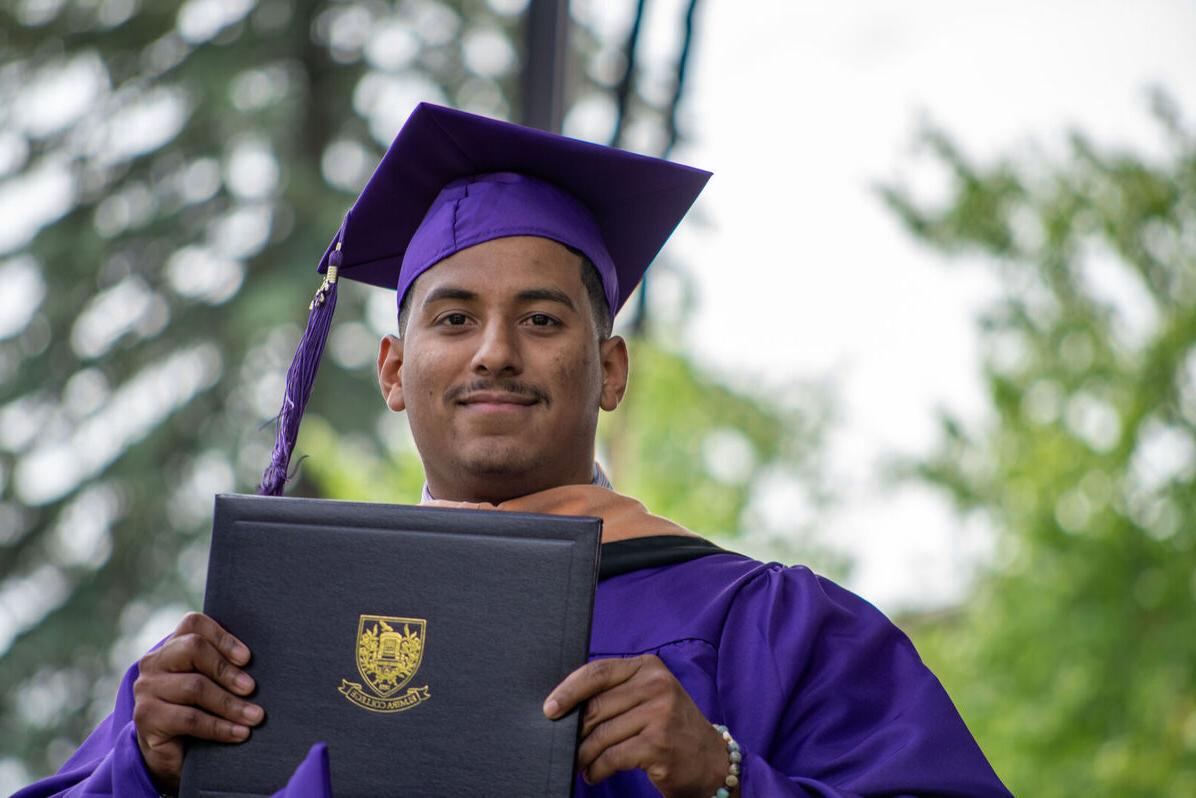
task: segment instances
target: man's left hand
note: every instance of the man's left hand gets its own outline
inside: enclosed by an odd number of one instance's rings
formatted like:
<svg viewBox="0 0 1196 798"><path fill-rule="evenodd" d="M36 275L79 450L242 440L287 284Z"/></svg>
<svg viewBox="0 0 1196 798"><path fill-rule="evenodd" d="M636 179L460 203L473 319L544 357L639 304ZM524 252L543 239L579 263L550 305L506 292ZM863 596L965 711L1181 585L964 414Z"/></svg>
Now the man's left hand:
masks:
<svg viewBox="0 0 1196 798"><path fill-rule="evenodd" d="M588 702L582 717L581 742L578 752L578 768L587 783L595 784L622 770L642 769L665 798L708 798L722 785L728 770L727 746L664 663L655 654L629 658L593 660L572 673L551 692L543 708L549 719L560 718L582 702Z"/></svg>

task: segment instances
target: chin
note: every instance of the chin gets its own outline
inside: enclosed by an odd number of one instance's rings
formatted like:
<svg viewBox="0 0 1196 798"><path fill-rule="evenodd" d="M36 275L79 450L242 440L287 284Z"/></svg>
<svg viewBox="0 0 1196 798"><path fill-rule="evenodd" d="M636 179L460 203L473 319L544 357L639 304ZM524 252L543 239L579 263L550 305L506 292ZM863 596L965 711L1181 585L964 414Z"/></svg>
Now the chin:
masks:
<svg viewBox="0 0 1196 798"><path fill-rule="evenodd" d="M489 443L478 447L471 447L462 453L459 465L463 470L469 473L492 478L517 477L527 474L543 464L543 459L536 453L520 447Z"/></svg>

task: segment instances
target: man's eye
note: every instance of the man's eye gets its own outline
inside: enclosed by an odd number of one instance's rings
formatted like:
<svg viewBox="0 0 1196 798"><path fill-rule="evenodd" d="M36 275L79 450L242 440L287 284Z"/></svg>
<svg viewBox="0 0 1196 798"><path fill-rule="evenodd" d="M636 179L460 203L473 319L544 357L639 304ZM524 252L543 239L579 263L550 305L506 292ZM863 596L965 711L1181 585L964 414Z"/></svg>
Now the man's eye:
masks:
<svg viewBox="0 0 1196 798"><path fill-rule="evenodd" d="M530 323L534 326L543 327L552 326L558 324L555 318L545 314L534 314L529 317Z"/></svg>
<svg viewBox="0 0 1196 798"><path fill-rule="evenodd" d="M468 320L467 316L462 313L450 313L441 318L441 323L451 326L460 326L465 324Z"/></svg>

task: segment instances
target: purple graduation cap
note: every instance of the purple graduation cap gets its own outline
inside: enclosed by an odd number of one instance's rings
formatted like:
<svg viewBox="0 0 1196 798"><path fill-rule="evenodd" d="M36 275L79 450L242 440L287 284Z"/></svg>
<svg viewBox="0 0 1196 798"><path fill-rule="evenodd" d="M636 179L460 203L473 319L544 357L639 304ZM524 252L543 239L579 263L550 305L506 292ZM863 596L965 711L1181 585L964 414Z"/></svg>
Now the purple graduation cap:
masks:
<svg viewBox="0 0 1196 798"><path fill-rule="evenodd" d="M686 166L422 102L411 114L347 215L317 268L326 277L313 299L308 324L288 372L273 454L258 490L263 495L281 495L303 412L315 378L336 303L336 282L342 277L397 290L397 306L418 275L458 251L486 241L507 236L534 235L549 238L582 252L597 268L613 318L626 301L661 248L702 190L711 173Z"/></svg>

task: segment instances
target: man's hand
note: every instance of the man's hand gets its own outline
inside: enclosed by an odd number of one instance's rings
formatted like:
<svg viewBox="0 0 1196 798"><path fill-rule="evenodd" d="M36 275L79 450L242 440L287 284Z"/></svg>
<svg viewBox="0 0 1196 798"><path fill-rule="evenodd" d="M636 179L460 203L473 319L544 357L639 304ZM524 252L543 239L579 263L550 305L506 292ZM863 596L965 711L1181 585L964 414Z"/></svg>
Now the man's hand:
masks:
<svg viewBox="0 0 1196 798"><path fill-rule="evenodd" d="M259 724L265 715L261 708L242 699L254 690L254 680L240 669L251 659L249 649L210 618L200 613L188 613L167 642L139 660L140 674L134 685L135 704L133 716L141 753L157 787L171 793L177 792L183 757L184 736L223 742L241 742L248 738L251 726Z"/></svg>
<svg viewBox="0 0 1196 798"><path fill-rule="evenodd" d="M587 783L595 784L622 770L642 769L665 798L709 797L722 785L728 771L728 756L725 743L667 667L654 654L631 658L594 660L573 672L552 691L544 705L545 715L556 720L584 701L588 702L582 717L581 742L578 752L578 767Z"/></svg>

